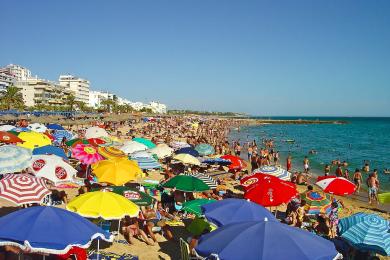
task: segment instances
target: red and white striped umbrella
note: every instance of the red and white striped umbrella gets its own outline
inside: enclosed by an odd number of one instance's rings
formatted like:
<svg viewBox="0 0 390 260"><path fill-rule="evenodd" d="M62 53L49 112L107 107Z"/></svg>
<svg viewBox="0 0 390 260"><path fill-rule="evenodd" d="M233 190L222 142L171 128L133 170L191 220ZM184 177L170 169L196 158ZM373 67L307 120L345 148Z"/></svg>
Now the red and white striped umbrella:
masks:
<svg viewBox="0 0 390 260"><path fill-rule="evenodd" d="M45 196L49 195L51 192L48 188L44 180L40 178L28 175L29 174L9 174L3 177L0 181L0 197L19 205L34 203L41 203Z"/></svg>
<svg viewBox="0 0 390 260"><path fill-rule="evenodd" d="M355 184L351 182L345 178L341 177L329 176L319 176L317 180L316 185L323 189L324 192L337 195L349 195L355 192L356 188Z"/></svg>

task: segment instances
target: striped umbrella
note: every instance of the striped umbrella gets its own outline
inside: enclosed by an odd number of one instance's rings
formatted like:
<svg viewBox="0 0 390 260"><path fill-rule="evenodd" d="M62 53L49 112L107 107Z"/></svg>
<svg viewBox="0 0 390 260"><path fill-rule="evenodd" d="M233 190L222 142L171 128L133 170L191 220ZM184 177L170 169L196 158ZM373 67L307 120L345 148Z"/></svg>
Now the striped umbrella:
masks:
<svg viewBox="0 0 390 260"><path fill-rule="evenodd" d="M151 157L131 157L131 159L137 161L139 167L144 170L160 168L161 166L162 165L153 158Z"/></svg>
<svg viewBox="0 0 390 260"><path fill-rule="evenodd" d="M116 158L126 157L126 154L122 151L116 148L112 147L98 147L98 151L100 155L101 155L107 159L111 159Z"/></svg>
<svg viewBox="0 0 390 260"><path fill-rule="evenodd" d="M351 243L352 245L360 250L374 252L386 256L390 255L390 222L375 214L370 214L359 212L349 217L341 219L338 225L339 231L342 237Z"/></svg>
<svg viewBox="0 0 390 260"><path fill-rule="evenodd" d="M215 153L215 151L214 147L208 144L203 143L198 145L195 148L196 152L197 150L198 152L201 156L205 156L210 155Z"/></svg>
<svg viewBox="0 0 390 260"><path fill-rule="evenodd" d="M27 174L7 174L0 182L0 197L19 205L34 203L41 203L44 198L51 193L46 185L44 180Z"/></svg>
<svg viewBox="0 0 390 260"><path fill-rule="evenodd" d="M331 210L331 201L329 196L328 195L324 196L320 194L317 192L311 191L306 192L301 194L301 199L305 200L307 203L305 207L307 214L310 215L325 214L323 213L329 214Z"/></svg>
<svg viewBox="0 0 390 260"><path fill-rule="evenodd" d="M324 192L337 195L341 195L340 196L353 194L355 192L356 188L355 184L348 180L342 177L330 176L319 176L317 179L316 185L320 187Z"/></svg>
<svg viewBox="0 0 390 260"><path fill-rule="evenodd" d="M187 144L189 143L178 141L174 141L170 143L170 145L174 150L178 150L182 148L191 147L191 145Z"/></svg>
<svg viewBox="0 0 390 260"><path fill-rule="evenodd" d="M256 169L251 173L253 174L260 173L265 174L272 175L281 179L287 181L291 179L291 173L287 171L280 167L272 166L261 166L260 168Z"/></svg>
<svg viewBox="0 0 390 260"><path fill-rule="evenodd" d="M73 136L73 134L68 131L64 130L56 130L52 135L57 143L62 143L60 142L64 139L62 138L66 138L66 140L72 140Z"/></svg>
<svg viewBox="0 0 390 260"><path fill-rule="evenodd" d="M214 179L207 175L202 173L185 173L185 175L193 176L201 180L205 183L211 188L209 189L216 189L218 185L218 184Z"/></svg>
<svg viewBox="0 0 390 260"><path fill-rule="evenodd" d="M32 157L31 150L25 148L12 145L3 145L5 146L0 146L0 174L2 174L18 172L27 168Z"/></svg>

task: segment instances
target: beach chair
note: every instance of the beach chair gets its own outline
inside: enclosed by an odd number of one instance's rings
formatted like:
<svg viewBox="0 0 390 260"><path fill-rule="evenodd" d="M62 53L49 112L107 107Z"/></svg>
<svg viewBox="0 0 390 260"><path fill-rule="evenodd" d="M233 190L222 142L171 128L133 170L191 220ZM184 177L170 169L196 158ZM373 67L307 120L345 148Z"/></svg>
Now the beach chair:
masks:
<svg viewBox="0 0 390 260"><path fill-rule="evenodd" d="M191 256L190 253L189 246L187 242L181 238L180 237L180 242L181 256L181 260L204 260L205 258L198 256Z"/></svg>

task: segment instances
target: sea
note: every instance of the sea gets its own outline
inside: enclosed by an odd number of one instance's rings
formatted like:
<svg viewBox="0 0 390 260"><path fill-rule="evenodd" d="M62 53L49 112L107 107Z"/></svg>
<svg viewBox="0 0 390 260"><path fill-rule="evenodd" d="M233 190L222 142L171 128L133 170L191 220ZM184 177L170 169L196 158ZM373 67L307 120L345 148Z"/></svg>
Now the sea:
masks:
<svg viewBox="0 0 390 260"><path fill-rule="evenodd" d="M323 174L324 166L337 159L348 162L348 167L351 179L355 169L360 167L360 170L366 161L370 164L370 171L377 168L382 191L390 191L390 174L383 174L384 169L390 169L390 117L369 117L371 118L362 117L252 117L258 119L301 120L317 120L346 121L346 124L269 124L253 126L241 126L240 129L233 129L229 137L230 140L238 140L241 144L255 140L260 147L263 139L274 139L274 148L281 156L281 163L285 168L285 161L288 155L291 155L293 159L293 169L303 171L303 158L307 155L310 161L310 166L313 173L319 175ZM313 154L308 153L312 150L317 152ZM336 167L332 166L333 174ZM287 140L294 140L294 142L287 142ZM363 182L366 176L363 173Z"/></svg>

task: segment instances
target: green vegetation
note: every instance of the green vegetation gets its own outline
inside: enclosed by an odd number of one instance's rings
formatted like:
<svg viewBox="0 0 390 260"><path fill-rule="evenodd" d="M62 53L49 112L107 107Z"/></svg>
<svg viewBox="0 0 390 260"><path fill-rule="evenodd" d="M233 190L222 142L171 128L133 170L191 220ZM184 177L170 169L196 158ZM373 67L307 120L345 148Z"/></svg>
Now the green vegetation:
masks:
<svg viewBox="0 0 390 260"><path fill-rule="evenodd" d="M14 86L9 86L5 91L0 93L0 105L1 109L8 110L15 109L19 110L23 110L24 108L24 104L23 97L18 88Z"/></svg>

